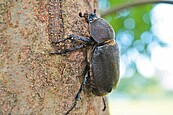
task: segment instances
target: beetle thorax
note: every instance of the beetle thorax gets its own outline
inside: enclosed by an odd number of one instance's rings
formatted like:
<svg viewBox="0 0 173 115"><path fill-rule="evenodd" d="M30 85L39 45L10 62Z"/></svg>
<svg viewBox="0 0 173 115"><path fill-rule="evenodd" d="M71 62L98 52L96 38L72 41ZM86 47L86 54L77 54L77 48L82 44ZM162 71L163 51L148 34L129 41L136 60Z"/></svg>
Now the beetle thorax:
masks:
<svg viewBox="0 0 173 115"><path fill-rule="evenodd" d="M113 29L106 20L105 20L101 18L98 18L89 23L89 29L91 37L95 40L94 41L98 43L98 44L102 43L106 41L113 40L114 38L114 33Z"/></svg>

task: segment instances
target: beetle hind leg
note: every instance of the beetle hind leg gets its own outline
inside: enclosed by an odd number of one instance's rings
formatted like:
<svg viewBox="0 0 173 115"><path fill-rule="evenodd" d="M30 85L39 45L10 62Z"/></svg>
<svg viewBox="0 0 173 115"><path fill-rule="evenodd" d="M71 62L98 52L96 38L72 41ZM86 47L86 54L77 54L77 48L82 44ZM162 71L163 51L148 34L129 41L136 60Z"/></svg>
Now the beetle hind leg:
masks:
<svg viewBox="0 0 173 115"><path fill-rule="evenodd" d="M89 69L88 65L87 65L84 71L84 78L79 90L75 98L75 100L71 108L67 111L65 115L68 115L70 112L71 111L74 109L77 104L77 102L81 99L80 96L80 95L84 88L87 82L87 80L89 76Z"/></svg>

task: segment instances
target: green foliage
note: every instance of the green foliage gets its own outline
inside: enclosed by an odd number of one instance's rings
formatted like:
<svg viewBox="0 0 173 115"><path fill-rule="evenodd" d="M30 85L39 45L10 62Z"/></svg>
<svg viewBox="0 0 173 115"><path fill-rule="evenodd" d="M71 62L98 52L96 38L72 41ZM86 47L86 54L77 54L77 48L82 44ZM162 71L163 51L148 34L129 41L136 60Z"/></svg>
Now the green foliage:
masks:
<svg viewBox="0 0 173 115"><path fill-rule="evenodd" d="M124 77L121 79L121 83L120 83L118 88L117 91L120 92L125 92L130 95L136 97L140 94L141 96L139 97L143 96L147 97L147 94L154 95L154 96L159 94L161 93L160 88L160 86L157 79L153 78L146 78L139 75L135 75L134 77Z"/></svg>
<svg viewBox="0 0 173 115"><path fill-rule="evenodd" d="M109 0L109 2L111 5L111 7L115 7L123 4L124 3L129 3L135 1L133 0Z"/></svg>
<svg viewBox="0 0 173 115"><path fill-rule="evenodd" d="M122 55L128 53L131 49L135 49L139 52L149 56L150 55L150 51L147 50L148 45L147 43L157 40L152 36L151 35L151 40L147 42L148 38L141 38L141 35L144 33L150 34L151 25L150 16L150 12L152 8L152 5L140 5L140 6L128 8L112 14L110 14L104 17L111 25L114 28L116 36L116 40L120 46L120 50ZM100 0L100 9L110 9L114 7L122 6L122 4L129 3L130 3L136 0L107 0L109 1L104 0Z"/></svg>
<svg viewBox="0 0 173 115"><path fill-rule="evenodd" d="M104 18L111 24L114 29L117 35L119 32L123 32L130 31L132 34L133 39L134 41L139 40L141 39L141 34L146 31L150 31L151 26L150 17L150 10L152 9L152 5L143 5L145 6L140 6L128 9L125 9L121 11L114 14L109 15L105 17ZM133 47L133 44L132 44L128 47ZM126 53L123 49L122 52L122 53ZM121 0L122 2L125 0ZM121 41L116 40L119 42ZM117 2L118 1L114 2L117 3ZM121 3L120 1L119 3ZM113 6L112 4L111 6ZM117 37L116 39L118 39ZM132 42L134 43L136 42Z"/></svg>
<svg viewBox="0 0 173 115"><path fill-rule="evenodd" d="M170 99L168 98L172 99L173 95L173 92L167 91L166 91L160 87L159 81L160 80L155 77L147 78L137 74L133 77L124 77L122 78L118 87L116 91L115 89L114 91L111 95L111 97L123 98L134 99L159 99L163 98Z"/></svg>

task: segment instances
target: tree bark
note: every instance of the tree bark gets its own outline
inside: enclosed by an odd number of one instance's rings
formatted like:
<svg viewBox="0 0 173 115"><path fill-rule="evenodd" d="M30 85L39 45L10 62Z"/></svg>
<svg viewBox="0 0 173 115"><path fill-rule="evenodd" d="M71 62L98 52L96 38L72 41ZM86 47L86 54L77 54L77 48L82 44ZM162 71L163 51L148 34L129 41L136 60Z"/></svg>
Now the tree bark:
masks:
<svg viewBox="0 0 173 115"><path fill-rule="evenodd" d="M88 25L78 16L79 12L93 11L96 7L95 0L49 0L51 1L45 0L1 0L0 3L0 115L17 115L24 114L31 115L29 114L58 115L63 115L71 106L82 82L82 73L86 64L86 49L75 51L64 56L60 55L50 56L49 51L57 50L55 46L52 47L51 41L56 41L63 38L62 37L69 34L74 34L88 36L89 34L87 29ZM102 110L104 106L101 97L94 96L90 91L85 88L81 95L81 99L75 108L70 114L73 115L108 115L108 108L103 112ZM67 46L71 46L68 42Z"/></svg>

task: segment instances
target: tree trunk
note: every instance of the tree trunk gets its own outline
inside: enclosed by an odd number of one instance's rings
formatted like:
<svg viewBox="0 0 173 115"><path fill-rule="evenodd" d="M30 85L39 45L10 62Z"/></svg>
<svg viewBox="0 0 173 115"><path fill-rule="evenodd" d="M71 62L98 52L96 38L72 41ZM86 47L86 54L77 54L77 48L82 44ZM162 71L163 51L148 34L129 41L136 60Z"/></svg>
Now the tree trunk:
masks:
<svg viewBox="0 0 173 115"><path fill-rule="evenodd" d="M49 52L57 50L55 46L52 47L51 41L56 41L63 38L64 35L73 34L88 36L89 34L87 29L88 25L78 16L79 12L93 11L96 6L95 0L83 0L85 1L77 0L23 0L1 0L0 3L0 115L15 115L30 114L34 115L38 114L49 115L63 115L70 108L79 89L83 78L82 73L86 64L85 59L86 56L85 49L75 51L64 56L60 55L50 56ZM103 105L102 98L95 96L85 88L81 95L81 99L75 108L69 113L72 115L108 115L108 109L103 112ZM68 42L67 46L71 46Z"/></svg>

